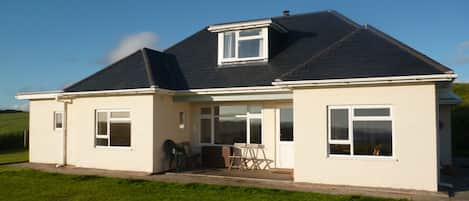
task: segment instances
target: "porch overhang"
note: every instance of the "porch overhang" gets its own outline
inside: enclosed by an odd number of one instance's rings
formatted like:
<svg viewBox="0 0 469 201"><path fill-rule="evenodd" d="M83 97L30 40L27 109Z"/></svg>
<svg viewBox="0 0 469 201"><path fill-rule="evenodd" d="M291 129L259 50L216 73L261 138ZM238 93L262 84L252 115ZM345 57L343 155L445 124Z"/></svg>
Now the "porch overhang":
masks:
<svg viewBox="0 0 469 201"><path fill-rule="evenodd" d="M177 95L173 97L173 101L178 102L214 102L237 101L262 101L285 100L289 100L293 99L292 93L265 93L263 94L242 94L210 95L199 95L201 94L195 95Z"/></svg>

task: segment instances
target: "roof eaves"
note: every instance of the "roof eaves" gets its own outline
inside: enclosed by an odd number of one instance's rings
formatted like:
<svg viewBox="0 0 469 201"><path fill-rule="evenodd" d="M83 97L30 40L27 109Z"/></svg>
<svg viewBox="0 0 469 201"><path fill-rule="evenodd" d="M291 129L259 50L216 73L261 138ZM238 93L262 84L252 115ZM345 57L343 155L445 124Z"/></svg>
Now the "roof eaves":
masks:
<svg viewBox="0 0 469 201"><path fill-rule="evenodd" d="M412 48L398 40L383 32L372 26L368 24L365 24L364 27L365 29L369 30L373 33L382 38L395 45L401 49L420 59L421 60L437 69L446 73L450 74L454 73L454 71L448 67L432 59L426 55L420 52L413 48Z"/></svg>

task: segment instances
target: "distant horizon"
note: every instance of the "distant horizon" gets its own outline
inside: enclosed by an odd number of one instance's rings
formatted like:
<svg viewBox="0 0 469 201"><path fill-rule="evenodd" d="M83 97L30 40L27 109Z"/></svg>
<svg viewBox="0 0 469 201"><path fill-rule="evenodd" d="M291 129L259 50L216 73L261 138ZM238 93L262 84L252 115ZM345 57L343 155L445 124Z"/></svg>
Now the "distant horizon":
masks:
<svg viewBox="0 0 469 201"><path fill-rule="evenodd" d="M0 10L0 36L0 73L0 109L13 109L26 110L29 102L16 100L15 95L19 92L26 92L59 90L86 77L134 51L146 47L161 51L175 44L208 25L235 21L264 18L282 15L282 10L289 10L292 15L330 10L334 10L361 25L369 24L455 71L458 76L456 83L469 83L469 29L467 25L469 2L461 0L444 3L428 1L423 4L419 2L397 1L315 1L297 0L299 1L260 2L246 1L231 5L228 10L225 5L210 1L177 3L173 2L162 3L151 1L144 1L137 4L130 2L121 2L115 3L87 1L71 2L42 1L23 4L15 1L2 3Z"/></svg>

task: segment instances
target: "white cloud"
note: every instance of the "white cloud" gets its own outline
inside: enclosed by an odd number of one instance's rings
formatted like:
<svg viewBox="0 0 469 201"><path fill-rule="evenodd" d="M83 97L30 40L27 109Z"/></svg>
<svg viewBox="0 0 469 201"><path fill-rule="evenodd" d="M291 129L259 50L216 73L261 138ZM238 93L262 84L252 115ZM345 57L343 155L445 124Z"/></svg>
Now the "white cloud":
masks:
<svg viewBox="0 0 469 201"><path fill-rule="evenodd" d="M123 38L122 39L119 43L119 45L115 48L107 55L107 59L106 59L108 63L112 63L144 47L153 48L155 47L157 41L157 37L155 33L151 32L141 32L135 34L129 35Z"/></svg>
<svg viewBox="0 0 469 201"><path fill-rule="evenodd" d="M464 64L469 63L469 40L460 43L457 48L457 51L455 59L455 63L458 64Z"/></svg>

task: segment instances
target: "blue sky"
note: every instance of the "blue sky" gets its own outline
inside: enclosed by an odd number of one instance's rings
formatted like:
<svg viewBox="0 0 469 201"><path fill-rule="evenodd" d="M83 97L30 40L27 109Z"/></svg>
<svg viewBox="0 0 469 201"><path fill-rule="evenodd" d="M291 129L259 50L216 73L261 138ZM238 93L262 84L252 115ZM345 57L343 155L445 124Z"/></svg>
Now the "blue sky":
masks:
<svg viewBox="0 0 469 201"><path fill-rule="evenodd" d="M454 69L459 75L458 81L469 81L469 1L362 1L358 0L326 1L303 0L287 1L175 1L67 1L13 1L2 1L0 8L0 109L9 108L26 108L28 102L15 100L14 95L19 91L31 91L60 89L96 71L129 51L143 45L162 50L181 40L208 25L216 23L281 15L282 10L289 9L292 14L331 9L338 11L360 24L370 24L440 62Z"/></svg>

